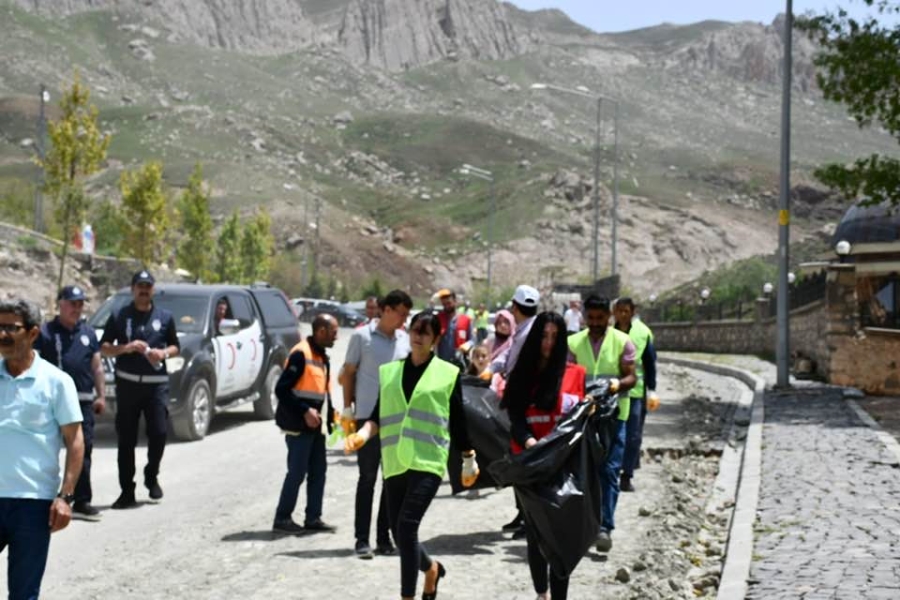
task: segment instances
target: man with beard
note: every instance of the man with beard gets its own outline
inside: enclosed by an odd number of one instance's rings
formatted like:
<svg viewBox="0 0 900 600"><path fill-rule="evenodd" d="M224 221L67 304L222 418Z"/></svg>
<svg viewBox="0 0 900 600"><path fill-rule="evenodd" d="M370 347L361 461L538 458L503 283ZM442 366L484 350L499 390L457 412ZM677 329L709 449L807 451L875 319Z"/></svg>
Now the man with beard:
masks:
<svg viewBox="0 0 900 600"><path fill-rule="evenodd" d="M125 509L137 506L135 495L135 450L138 438L138 427L141 413L146 421L148 444L148 462L144 470L144 484L152 501L160 501L164 495L157 479L166 443L169 389L166 360L179 354L180 346L172 313L154 305L152 300L155 280L148 271L142 270L134 274L132 281L133 302L111 315L105 326L101 342L101 354L108 357L116 357L115 375L117 404L116 417L116 429L118 440L118 466L121 494L112 505L112 509Z"/></svg>
<svg viewBox="0 0 900 600"><path fill-rule="evenodd" d="M94 433L94 414L102 414L105 408L105 376L101 360L99 344L96 334L92 327L81 319L86 296L83 289L78 286L65 286L58 295L58 316L41 327L35 346L41 357L68 374L75 383L82 416L82 428L84 443L84 457L82 470L75 489L74 513L86 520L95 521L99 519L99 511L91 505L92 495L90 472Z"/></svg>
<svg viewBox="0 0 900 600"><path fill-rule="evenodd" d="M438 314L442 332L437 349L437 354L440 359L456 364L456 350L467 344L471 346L473 338L472 318L462 313L457 313L457 303L456 294L448 289L442 289L437 293L444 310Z"/></svg>
<svg viewBox="0 0 900 600"><path fill-rule="evenodd" d="M0 552L8 547L8 592L11 599L38 599L48 554L51 534L66 527L71 519L71 507L83 457L82 418L75 386L71 377L40 357L32 348L39 334L40 310L32 303L20 300L0 301L0 433ZM59 453L64 442L66 449L65 473L60 486Z"/></svg>

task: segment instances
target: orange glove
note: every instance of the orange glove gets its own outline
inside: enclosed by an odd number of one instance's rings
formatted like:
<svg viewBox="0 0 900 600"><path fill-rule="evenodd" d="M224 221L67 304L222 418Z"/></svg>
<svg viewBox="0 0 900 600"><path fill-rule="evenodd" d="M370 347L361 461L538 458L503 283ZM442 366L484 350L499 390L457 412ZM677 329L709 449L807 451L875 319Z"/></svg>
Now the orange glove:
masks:
<svg viewBox="0 0 900 600"><path fill-rule="evenodd" d="M479 379L486 381L491 381L493 376L493 373L489 370L491 369L486 369L479 375Z"/></svg>
<svg viewBox="0 0 900 600"><path fill-rule="evenodd" d="M470 456L463 456L463 462L461 474L461 482L464 488L471 487L477 481L480 471L474 450Z"/></svg>
<svg viewBox="0 0 900 600"><path fill-rule="evenodd" d="M344 408L339 417L339 423L346 437L356 432L356 423L354 409L352 408Z"/></svg>
<svg viewBox="0 0 900 600"><path fill-rule="evenodd" d="M648 393L646 401L646 406L648 411L653 412L659 408L660 404L660 399L658 395L654 390Z"/></svg>

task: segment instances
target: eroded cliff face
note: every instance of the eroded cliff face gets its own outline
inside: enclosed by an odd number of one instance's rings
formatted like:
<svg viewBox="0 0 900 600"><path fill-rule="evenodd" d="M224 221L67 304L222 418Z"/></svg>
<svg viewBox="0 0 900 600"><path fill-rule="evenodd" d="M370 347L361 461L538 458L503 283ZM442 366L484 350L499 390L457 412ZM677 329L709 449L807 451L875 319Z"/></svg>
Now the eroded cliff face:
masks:
<svg viewBox="0 0 900 600"><path fill-rule="evenodd" d="M53 15L68 15L97 10L110 10L127 18L141 19L151 26L164 27L167 35L173 34L182 40L222 48L254 52L273 53L287 52L307 45L315 39L315 25L305 17L300 3L296 0L12 0L15 4L30 11Z"/></svg>
<svg viewBox="0 0 900 600"><path fill-rule="evenodd" d="M507 58L523 52L528 46L528 38L516 30L507 16L505 7L493 0L354 0L347 8L337 36L337 42L351 61L393 70L410 68L439 60L465 58L490 59Z"/></svg>

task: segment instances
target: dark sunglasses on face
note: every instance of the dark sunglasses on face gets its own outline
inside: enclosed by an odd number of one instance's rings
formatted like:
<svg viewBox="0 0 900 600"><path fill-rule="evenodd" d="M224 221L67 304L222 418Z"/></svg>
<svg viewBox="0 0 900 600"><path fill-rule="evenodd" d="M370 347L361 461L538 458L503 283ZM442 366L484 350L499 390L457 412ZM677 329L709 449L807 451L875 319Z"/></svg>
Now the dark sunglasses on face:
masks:
<svg viewBox="0 0 900 600"><path fill-rule="evenodd" d="M25 329L25 325L18 323L14 323L10 324L0 324L0 333L5 333L10 334L17 333L20 331Z"/></svg>

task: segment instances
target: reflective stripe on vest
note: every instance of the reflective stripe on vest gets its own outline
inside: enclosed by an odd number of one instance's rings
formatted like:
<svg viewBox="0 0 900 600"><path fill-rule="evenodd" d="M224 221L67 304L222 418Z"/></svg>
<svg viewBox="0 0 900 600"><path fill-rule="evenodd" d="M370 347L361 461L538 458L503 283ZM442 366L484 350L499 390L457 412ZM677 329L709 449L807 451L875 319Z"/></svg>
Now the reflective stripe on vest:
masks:
<svg viewBox="0 0 900 600"><path fill-rule="evenodd" d="M450 436L449 432L450 398L459 375L459 368L434 356L419 380L408 403L403 390L403 376L404 360L393 361L381 366L379 371L380 389L379 431L382 454L382 465L385 478L399 475L409 470L421 471L443 476L449 456Z"/></svg>
<svg viewBox="0 0 900 600"><path fill-rule="evenodd" d="M630 341L628 335L609 326L606 331L599 354L595 357L588 330L573 334L568 337L569 350L575 355L577 364L585 367L588 377L622 377L620 364L624 351L626 343ZM619 419L627 421L630 410L630 396L619 397Z"/></svg>
<svg viewBox="0 0 900 600"><path fill-rule="evenodd" d="M292 348L291 353L302 352L305 359L305 364L303 372L300 378L295 384L291 393L297 398L310 401L320 406L327 400L327 395L330 390L330 384L324 361L318 356L314 354L307 340L303 340Z"/></svg>
<svg viewBox="0 0 900 600"><path fill-rule="evenodd" d="M628 395L632 398L643 398L645 391L644 370L642 360L644 352L652 339L652 331L644 324L638 320L633 320L628 334L636 349L636 356L635 365L637 382Z"/></svg>

